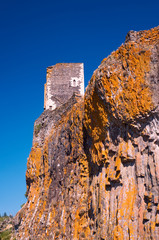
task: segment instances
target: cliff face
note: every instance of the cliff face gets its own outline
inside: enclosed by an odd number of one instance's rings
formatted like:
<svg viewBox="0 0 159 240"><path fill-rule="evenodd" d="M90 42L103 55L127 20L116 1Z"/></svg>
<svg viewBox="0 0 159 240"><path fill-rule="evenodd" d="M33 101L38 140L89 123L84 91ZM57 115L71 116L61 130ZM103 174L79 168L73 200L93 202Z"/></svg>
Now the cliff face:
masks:
<svg viewBox="0 0 159 240"><path fill-rule="evenodd" d="M115 239L159 239L159 27L147 31L129 32L123 45L104 60L94 73L87 88L84 101L77 96L73 96L68 103L53 111L46 110L35 123L33 145L28 161L26 177L28 198L27 202L15 218L16 239L30 239L34 240L47 239L90 239L94 240Z"/></svg>

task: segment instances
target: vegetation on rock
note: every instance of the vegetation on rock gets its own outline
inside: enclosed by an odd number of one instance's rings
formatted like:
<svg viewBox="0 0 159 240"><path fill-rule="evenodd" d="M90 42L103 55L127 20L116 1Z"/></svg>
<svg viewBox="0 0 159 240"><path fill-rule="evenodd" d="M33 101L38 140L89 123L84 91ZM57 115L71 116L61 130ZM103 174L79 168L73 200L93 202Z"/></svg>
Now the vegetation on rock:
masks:
<svg viewBox="0 0 159 240"><path fill-rule="evenodd" d="M12 222L12 218L11 216L7 216L7 215L5 212L4 214L1 218L0 216L0 240L10 240L12 235L12 226L13 228Z"/></svg>

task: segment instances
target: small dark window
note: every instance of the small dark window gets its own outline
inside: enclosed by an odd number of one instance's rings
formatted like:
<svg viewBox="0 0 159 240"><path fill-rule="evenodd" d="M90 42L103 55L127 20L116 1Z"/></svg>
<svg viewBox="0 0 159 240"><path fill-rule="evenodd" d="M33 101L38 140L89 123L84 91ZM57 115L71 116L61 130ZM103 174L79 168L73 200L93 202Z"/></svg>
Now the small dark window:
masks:
<svg viewBox="0 0 159 240"><path fill-rule="evenodd" d="M74 78L73 82L73 86L76 86L76 80Z"/></svg>

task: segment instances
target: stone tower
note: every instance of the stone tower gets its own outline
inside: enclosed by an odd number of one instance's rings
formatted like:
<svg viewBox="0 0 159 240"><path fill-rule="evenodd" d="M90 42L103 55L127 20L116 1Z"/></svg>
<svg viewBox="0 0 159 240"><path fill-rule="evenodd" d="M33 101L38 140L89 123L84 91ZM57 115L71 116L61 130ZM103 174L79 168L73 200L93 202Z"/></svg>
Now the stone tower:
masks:
<svg viewBox="0 0 159 240"><path fill-rule="evenodd" d="M83 63L59 63L55 65L47 68L46 82L44 90L44 110L48 109L53 110L57 107L58 107L68 101L68 99L72 97L73 93L76 92L80 94L82 97L84 94L84 72Z"/></svg>

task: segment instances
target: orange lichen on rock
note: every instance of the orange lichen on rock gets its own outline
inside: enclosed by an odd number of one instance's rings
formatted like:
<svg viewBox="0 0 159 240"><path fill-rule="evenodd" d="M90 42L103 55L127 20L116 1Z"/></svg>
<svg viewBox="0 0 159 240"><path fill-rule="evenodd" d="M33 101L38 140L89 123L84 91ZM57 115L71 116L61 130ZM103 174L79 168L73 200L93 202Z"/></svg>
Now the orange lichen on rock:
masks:
<svg viewBox="0 0 159 240"><path fill-rule="evenodd" d="M106 239L123 240L131 239L138 240L148 239L159 240L159 176L158 172L159 148L159 86L158 82L159 62L159 27L147 31L129 32L123 45L104 60L94 73L87 88L84 100L78 98L78 102L71 98L68 103L53 111L46 110L35 123L41 126L40 130L34 137L33 146L28 160L26 176L28 197L27 202L16 217L16 240L32 239L36 240L47 239L67 239L76 240L89 239L94 240L98 239L102 240Z"/></svg>
<svg viewBox="0 0 159 240"><path fill-rule="evenodd" d="M107 129L105 128L107 127L109 122L108 121L107 114L105 110L105 106L103 102L100 98L95 87L93 88L95 89L91 89L91 93L90 94L85 101L85 110L84 108L85 114L85 126L87 130L90 134L91 135L94 142L99 141L99 138L102 138L103 134L103 129ZM92 76L92 80L95 81L95 75L93 78Z"/></svg>
<svg viewBox="0 0 159 240"><path fill-rule="evenodd" d="M151 92L149 88L148 83L145 79L150 70L150 60L151 52L149 49L142 52L143 48L139 44L130 42L123 45L116 51L111 54L103 63L97 72L97 76L96 78L98 89L101 93L105 101L106 106L104 107L105 111L103 113L107 114L110 113L114 117L119 119L123 121L129 121L141 116L149 113L153 108L153 104L151 96ZM100 113L100 109L98 109L98 114ZM95 102L95 98L93 97L93 98Z"/></svg>

